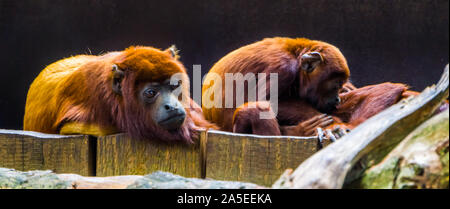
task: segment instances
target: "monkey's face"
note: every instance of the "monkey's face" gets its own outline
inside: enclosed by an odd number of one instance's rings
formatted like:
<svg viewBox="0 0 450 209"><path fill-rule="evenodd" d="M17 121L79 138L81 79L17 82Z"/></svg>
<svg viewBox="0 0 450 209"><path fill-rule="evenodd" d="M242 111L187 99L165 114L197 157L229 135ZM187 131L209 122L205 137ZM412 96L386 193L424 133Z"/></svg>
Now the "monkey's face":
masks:
<svg viewBox="0 0 450 209"><path fill-rule="evenodd" d="M181 81L175 84L171 84L169 79L162 82L154 82L147 80L136 80L125 75L126 73L120 69L119 69L117 65L113 65L112 85L112 89L116 94L124 96L124 97L130 104L124 107L133 119L135 126L143 127L143 129L148 129L152 124L156 125L165 130L170 131L179 129L183 124L186 118L186 113L178 95L181 88ZM127 85L135 83L134 87ZM121 87L125 84L125 88ZM135 103L131 101L138 101Z"/></svg>
<svg viewBox="0 0 450 209"><path fill-rule="evenodd" d="M322 112L329 113L335 110L337 105L339 105L340 101L339 94L339 90L340 90L347 79L340 77L333 77L328 80L323 81L319 86L317 90L320 96L316 98L319 98L314 102L316 103L316 107Z"/></svg>
<svg viewBox="0 0 450 209"><path fill-rule="evenodd" d="M179 82L177 85L171 85L168 80L162 83L156 82L152 82L146 83L138 90L139 94L138 98L147 110L151 112L151 119L153 123L169 131L175 130L181 127L184 122L186 117L186 113L184 108L180 101L178 100L178 96L174 94L174 91L180 86Z"/></svg>
<svg viewBox="0 0 450 209"><path fill-rule="evenodd" d="M335 110L340 101L339 94L339 90L342 89L343 84L349 79L349 70L345 59L337 48L324 48L319 52L315 51L306 53L301 56L301 64L300 68L302 72L300 80L300 87L301 91L300 96L306 99L321 112L329 113Z"/></svg>
<svg viewBox="0 0 450 209"><path fill-rule="evenodd" d="M189 114L186 109L189 104L189 78L183 65L177 59L177 55L169 50L163 51L149 47L130 47L112 61L112 71L109 78L112 86L111 89L114 98L111 115L119 130L125 132L134 138L147 139L159 139L167 141L179 141L192 142L191 135L192 121Z"/></svg>

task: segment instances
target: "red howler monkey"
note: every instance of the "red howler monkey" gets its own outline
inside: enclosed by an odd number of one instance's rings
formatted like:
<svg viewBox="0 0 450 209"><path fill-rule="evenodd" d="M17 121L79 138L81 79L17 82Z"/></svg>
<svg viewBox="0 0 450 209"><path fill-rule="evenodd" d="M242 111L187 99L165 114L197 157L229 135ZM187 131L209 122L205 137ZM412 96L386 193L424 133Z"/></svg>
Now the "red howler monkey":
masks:
<svg viewBox="0 0 450 209"><path fill-rule="evenodd" d="M207 74L202 90L203 102L202 108L206 118L220 126L222 130L263 135L312 135L316 127L330 127L341 122L339 118L325 115L320 112L330 113L335 110L340 101L338 94L349 78L350 72L345 58L336 46L324 42L300 38L294 39L277 37L275 38L267 38L263 40L240 48L230 53L218 61ZM253 102L245 98L244 104L236 104L236 98L233 98L234 107L215 107L209 103L217 97L221 97L225 102L225 81L220 85L216 85L212 82L207 82L217 75L224 81L226 73L257 74L262 73L266 74L273 73L278 73L278 113L275 119L259 119L258 115L262 111L269 111L272 107L266 102L261 102L257 97ZM219 92L213 90L222 89L222 95L207 94L212 88L212 92ZM248 88L238 89L238 91L244 91L244 95L248 94ZM266 101L270 96L268 89L265 98L261 99ZM237 91L233 84L233 91ZM258 108L249 107L250 104ZM271 88L268 83L267 88Z"/></svg>
<svg viewBox="0 0 450 209"><path fill-rule="evenodd" d="M189 80L184 67L177 59L178 57L174 48L170 48L165 51L150 47L138 46L128 48L123 51L110 52L100 56L86 55L79 55L58 61L45 68L34 81L29 90L27 97L24 120L24 130L35 131L47 133L104 135L121 132L125 132L134 138L157 139L168 141L175 141L192 142L192 137L195 129L199 127L212 128L216 127L203 118L200 107L191 100L189 94ZM179 82L170 82L171 77L176 74L180 76ZM181 90L181 96L177 95Z"/></svg>

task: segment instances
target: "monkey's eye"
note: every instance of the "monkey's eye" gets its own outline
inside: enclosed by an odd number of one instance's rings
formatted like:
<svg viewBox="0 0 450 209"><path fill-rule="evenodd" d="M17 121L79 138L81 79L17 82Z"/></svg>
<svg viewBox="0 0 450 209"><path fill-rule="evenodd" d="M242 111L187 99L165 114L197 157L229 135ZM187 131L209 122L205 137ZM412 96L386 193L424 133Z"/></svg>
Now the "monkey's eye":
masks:
<svg viewBox="0 0 450 209"><path fill-rule="evenodd" d="M338 86L334 86L332 89L332 91L337 91L341 88Z"/></svg>
<svg viewBox="0 0 450 209"><path fill-rule="evenodd" d="M178 83L171 85L170 84L171 90L175 90L176 89L181 85L181 81L178 81Z"/></svg>
<svg viewBox="0 0 450 209"><path fill-rule="evenodd" d="M143 95L147 98L152 98L156 96L158 92L153 89L148 89L144 91Z"/></svg>

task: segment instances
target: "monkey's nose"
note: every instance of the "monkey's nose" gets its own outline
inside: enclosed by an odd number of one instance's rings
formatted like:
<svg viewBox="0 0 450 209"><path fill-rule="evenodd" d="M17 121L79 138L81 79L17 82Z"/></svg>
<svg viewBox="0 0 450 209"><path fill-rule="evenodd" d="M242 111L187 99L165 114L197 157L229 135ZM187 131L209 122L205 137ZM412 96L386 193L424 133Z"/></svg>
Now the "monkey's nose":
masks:
<svg viewBox="0 0 450 209"><path fill-rule="evenodd" d="M341 104L341 98L337 97L334 99L335 104L338 105L340 102Z"/></svg>
<svg viewBox="0 0 450 209"><path fill-rule="evenodd" d="M164 108L168 111L172 111L176 108L174 106L167 104L165 104Z"/></svg>

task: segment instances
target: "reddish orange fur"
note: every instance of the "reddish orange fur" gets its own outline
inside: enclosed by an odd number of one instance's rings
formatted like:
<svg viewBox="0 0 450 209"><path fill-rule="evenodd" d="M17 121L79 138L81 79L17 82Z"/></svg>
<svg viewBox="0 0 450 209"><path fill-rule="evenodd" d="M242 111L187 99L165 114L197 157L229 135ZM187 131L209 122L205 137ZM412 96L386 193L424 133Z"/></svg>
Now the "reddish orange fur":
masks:
<svg viewBox="0 0 450 209"><path fill-rule="evenodd" d="M312 132L304 127L311 129L311 125L307 121L323 114L305 98L318 98L320 95L310 93L322 85L323 78L338 73L347 77L350 75L345 58L336 47L323 42L305 39L273 38L263 40L243 47L231 52L214 65L210 72L218 74L224 81L224 73L231 73L278 73L279 95L277 120L263 120L258 118L258 113L264 110L257 108L248 108L248 104L259 103L251 101L237 108L203 108L206 118L218 124L223 130L266 135L276 135L288 133L298 135L304 135ZM337 126L352 129L369 118L396 103L401 99L419 93L407 90L407 86L403 84L385 83L358 88L347 82L340 91L341 103L334 112L330 113L333 120L332 124L321 128L332 129ZM313 51L319 51L325 59L325 64L309 74L298 69L298 56L306 49ZM203 92L214 84L204 84ZM321 124L327 124L327 119L321 118ZM224 102L224 92L222 92L222 97ZM224 91L224 82L221 89ZM248 90L246 85L244 91ZM295 81L296 77L300 80Z"/></svg>
<svg viewBox="0 0 450 209"><path fill-rule="evenodd" d="M406 84L396 83L388 83L390 82L366 86L361 88L351 87L355 89L348 92L340 93L341 103L333 114L333 116L338 117L344 122L340 123L350 128L354 128L366 120L400 101L411 96L416 96L420 94L419 92L408 90L408 86ZM434 114L441 112L448 109L448 101L444 101L442 105L436 110Z"/></svg>
<svg viewBox="0 0 450 209"><path fill-rule="evenodd" d="M389 83L381 83L383 84L372 85L361 88L352 87L352 91L345 92L340 94L341 102L337 107L337 108L331 115L334 121L331 125L324 127L326 129L333 129L338 126L344 129L352 129L354 128L369 118L396 103L407 96L418 94L411 91L407 91L407 86L403 84ZM307 103L303 101L294 100L282 101L286 104L281 106L286 108L279 108L279 116L293 124L298 121L305 121L309 119L323 114ZM302 126L300 122L297 133L303 133L309 130L301 130Z"/></svg>
<svg viewBox="0 0 450 209"><path fill-rule="evenodd" d="M126 132L135 138L151 138L169 141L179 140L191 142L194 128L198 126L203 127L216 127L199 116L198 107L195 114L191 113L191 108L186 104L187 117L180 130L173 132L166 131L151 122L149 112L138 100L136 92L139 85L144 82L160 82L166 80L176 73L182 73L183 96L189 97L189 80L183 65L167 51L163 51L150 47L137 46L130 47L123 51L108 53L100 56L80 55L61 60L50 65L40 73L31 86L27 98L24 120L24 130L36 131L47 133L58 133L61 126L68 122L77 122L87 124L93 124L105 130L109 129L121 132ZM112 67L115 63L125 74L122 84L122 96L112 91ZM189 99L187 101L194 102Z"/></svg>
<svg viewBox="0 0 450 209"><path fill-rule="evenodd" d="M333 115L339 117L344 123L353 128L360 124L369 118L378 113L398 102L403 98L403 94L407 91L407 85L396 83L381 83L383 84L371 85L340 94L341 104L337 108Z"/></svg>
<svg viewBox="0 0 450 209"><path fill-rule="evenodd" d="M291 113L289 114L278 114L277 118L280 126L296 124L309 117L297 118L284 118L284 115L292 115L292 112L299 112L306 111L300 105L283 103L292 99L297 101L301 101L306 103L308 99L322 99L320 94L322 81L334 75L347 79L350 74L345 58L338 49L334 46L324 42L300 38L294 39L277 37L275 38L268 38L240 48L230 53L217 62L209 72L208 76L212 73L218 74L224 81L225 73L241 73L244 75L248 73L265 73L268 78L269 73L278 73L279 111ZM245 121L253 121L255 120L243 117L242 109L232 108L207 108L203 107L205 118L217 124L225 131L232 131L236 120L233 120L233 115L237 115L236 111L238 111L241 118ZM305 50L308 51L316 51L321 53L325 61L320 65L311 73L307 73L299 69L301 52ZM273 135L280 132L274 128L272 129L267 129L264 135ZM203 88L203 95L205 98L205 91L215 85L206 83ZM222 81L222 95L215 95L223 98L224 102L225 83ZM255 112L247 114L253 117ZM255 102L253 101L248 101L246 97L244 102ZM243 91L247 91L246 85ZM316 109L314 106L310 109ZM269 93L269 89L265 92Z"/></svg>
<svg viewBox="0 0 450 209"><path fill-rule="evenodd" d="M268 112L273 114L271 107L269 102L250 102L244 104L237 108L233 116L233 132L240 133L248 133L260 135L281 135L280 127L276 119L260 119L259 117L261 112ZM254 107L250 107L250 105L254 105Z"/></svg>

